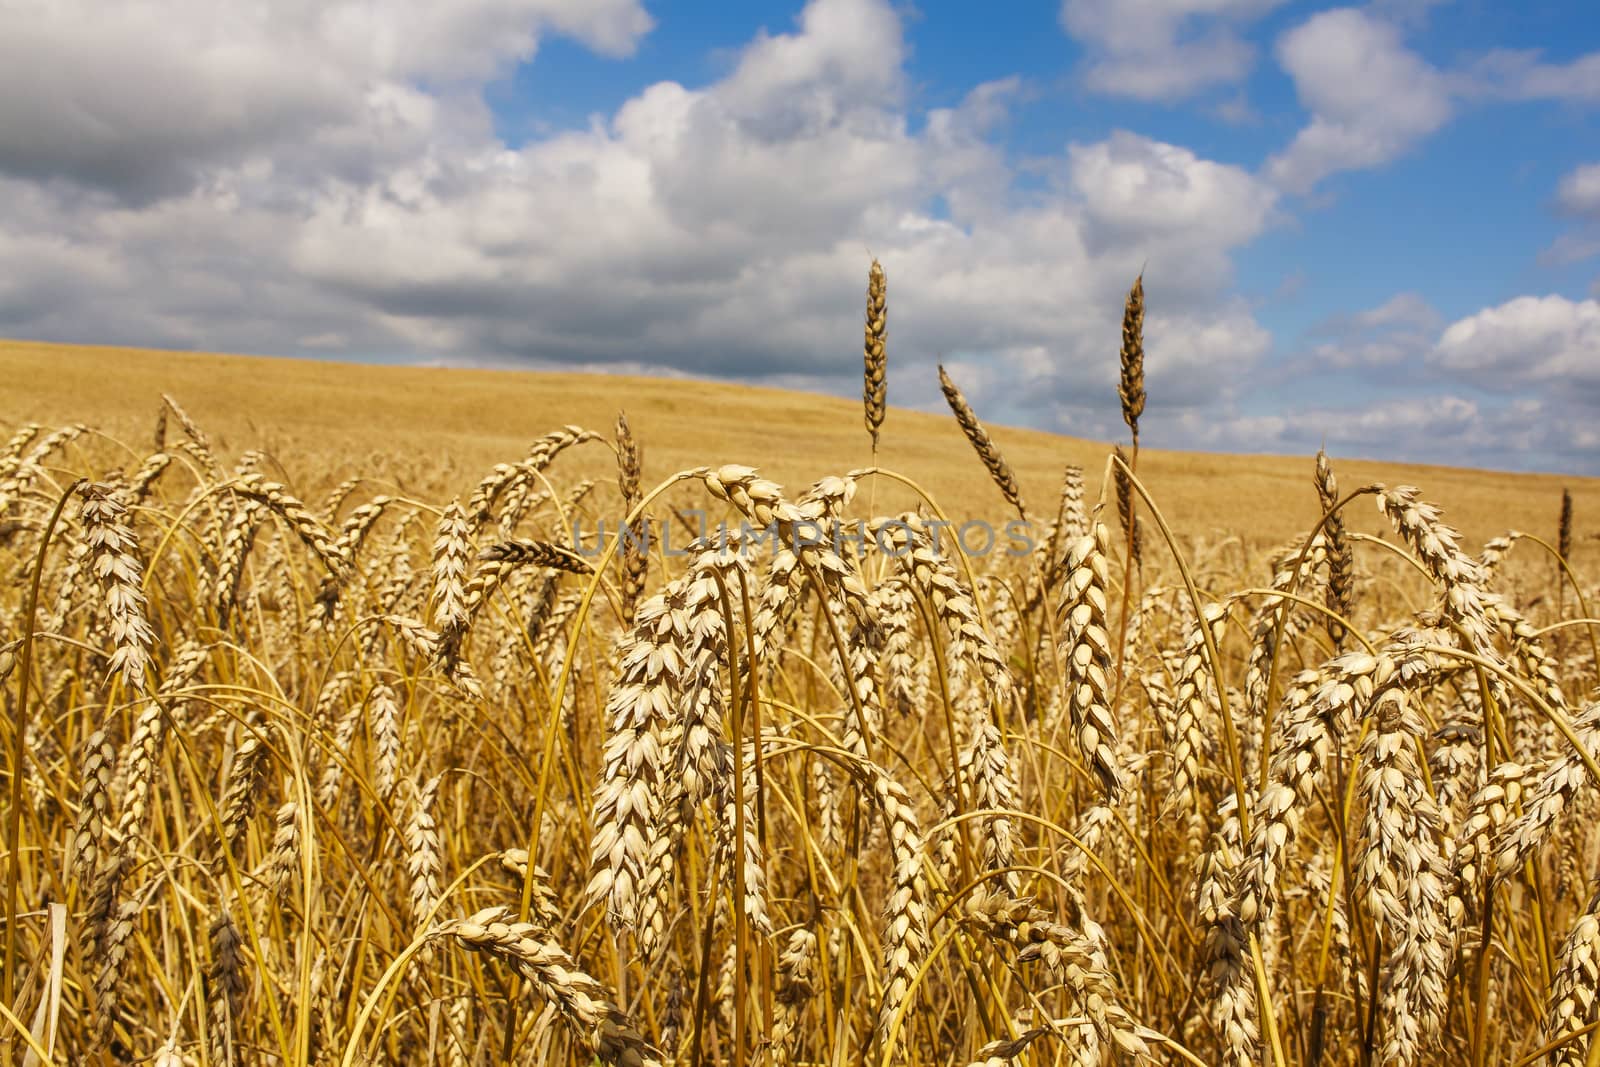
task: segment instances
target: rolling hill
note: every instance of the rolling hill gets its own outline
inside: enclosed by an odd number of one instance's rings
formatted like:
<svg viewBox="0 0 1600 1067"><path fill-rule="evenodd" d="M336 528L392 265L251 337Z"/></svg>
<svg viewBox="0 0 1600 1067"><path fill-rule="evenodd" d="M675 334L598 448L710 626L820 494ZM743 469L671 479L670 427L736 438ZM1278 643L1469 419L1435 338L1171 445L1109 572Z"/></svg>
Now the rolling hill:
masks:
<svg viewBox="0 0 1600 1067"><path fill-rule="evenodd" d="M741 461L795 490L818 477L868 465L871 458L859 403L844 399L733 384L572 373L407 367L0 340L0 424L85 422L137 452L148 444L161 393L171 394L211 436L226 458L253 447L267 450L281 478L309 496L349 476L367 477L371 492L400 490L431 502L467 492L488 466L520 457L534 437L557 425L575 424L609 434L622 408L644 448L647 485L689 466ZM1169 521L1190 544L1238 535L1253 545L1275 543L1306 530L1317 517L1310 456L1224 455L1145 449L1138 468ZM1598 550L1590 536L1600 509L1600 480L1349 460L1331 457L1345 491L1371 481L1415 484L1465 533L1469 547L1514 527L1553 539L1562 488L1573 492L1581 556ZM1006 510L951 416L894 408L884 426L880 464L918 481L953 516L1004 521ZM1097 495L1109 445L1037 431L989 427L1014 469L1033 513L1053 513L1063 465L1083 465L1091 503ZM568 477L613 478L610 450L592 445L560 461ZM910 496L883 481L876 510L909 505ZM1376 509L1358 504L1355 526L1377 530Z"/></svg>

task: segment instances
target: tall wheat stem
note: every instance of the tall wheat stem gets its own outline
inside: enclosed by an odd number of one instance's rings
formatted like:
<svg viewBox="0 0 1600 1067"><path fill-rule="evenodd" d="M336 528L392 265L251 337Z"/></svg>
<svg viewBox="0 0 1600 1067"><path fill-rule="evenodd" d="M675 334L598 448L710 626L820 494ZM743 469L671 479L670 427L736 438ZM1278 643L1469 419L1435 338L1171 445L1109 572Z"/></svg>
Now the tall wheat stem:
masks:
<svg viewBox="0 0 1600 1067"><path fill-rule="evenodd" d="M52 536L67 503L88 479L80 478L70 485L58 501L45 527L35 559L24 616L24 631L17 664L19 691L17 710L12 726L13 742L7 835L9 855L6 884L6 925L4 971L0 978L0 1004L9 1005L14 1003L15 952L18 923L17 899L21 874L21 828L23 768L26 750L27 718L35 617L46 557Z"/></svg>

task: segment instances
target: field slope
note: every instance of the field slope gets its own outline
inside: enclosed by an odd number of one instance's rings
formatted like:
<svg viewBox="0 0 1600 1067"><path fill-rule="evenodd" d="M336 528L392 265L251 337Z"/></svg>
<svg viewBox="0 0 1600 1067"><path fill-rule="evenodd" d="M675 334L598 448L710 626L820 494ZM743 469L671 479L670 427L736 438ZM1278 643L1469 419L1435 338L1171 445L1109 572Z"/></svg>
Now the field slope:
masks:
<svg viewBox="0 0 1600 1067"><path fill-rule="evenodd" d="M825 474L868 465L870 458L859 402L801 393L709 382L570 373L403 367L0 340L0 430L26 422L85 422L137 450L146 447L161 394L172 394L230 457L248 448L266 448L289 481L308 494L353 474L390 479L404 490L432 499L466 492L488 466L518 458L535 435L570 422L608 434L621 407L645 448L646 481L653 482L689 466L735 462L757 464L768 477L798 488ZM1316 517L1310 457L1214 455L1146 449L1139 469L1173 526L1199 538L1243 537L1251 543L1277 542L1307 529ZM1467 536L1469 548L1512 527L1553 538L1562 487L1573 492L1582 557L1600 505L1600 480L1346 460L1333 456L1341 484L1353 488L1369 481L1417 484ZM1006 510L949 414L892 409L884 429L880 463L921 483L951 515L1003 520ZM990 427L1018 476L1032 511L1052 511L1063 464L1084 465L1091 498L1097 493L1108 445L1036 431ZM571 459L575 474L610 480L610 454L592 448ZM1377 517L1360 508L1358 526L1378 529ZM907 503L885 490L888 505Z"/></svg>

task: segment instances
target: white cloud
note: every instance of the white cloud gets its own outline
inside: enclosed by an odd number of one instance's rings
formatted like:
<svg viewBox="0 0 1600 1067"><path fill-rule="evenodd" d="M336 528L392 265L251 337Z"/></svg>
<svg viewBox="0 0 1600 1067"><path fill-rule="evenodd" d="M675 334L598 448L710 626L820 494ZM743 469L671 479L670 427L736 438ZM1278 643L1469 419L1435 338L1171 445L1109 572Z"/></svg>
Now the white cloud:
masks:
<svg viewBox="0 0 1600 1067"><path fill-rule="evenodd" d="M1252 240L1265 227L1275 202L1275 193L1241 168L1202 159L1188 149L1117 130L1107 141L1069 147L1069 177L1095 223L1105 227L1115 239L1154 237L1161 234L1181 235L1182 239L1226 249Z"/></svg>
<svg viewBox="0 0 1600 1067"><path fill-rule="evenodd" d="M1381 455L1399 440L1413 447L1423 439L1441 445L1482 444L1473 435L1483 416L1477 401L1445 393L1433 396L1388 398L1351 408L1312 407L1296 413L1296 437L1302 439L1313 437L1351 450L1352 454Z"/></svg>
<svg viewBox="0 0 1600 1067"><path fill-rule="evenodd" d="M1240 37L1235 27L1268 12L1283 0L1063 0L1059 18L1065 30L1088 47L1088 65L1084 75L1088 87L1103 93L1146 100L1174 101L1216 86L1238 83L1249 73L1255 58L1254 48Z"/></svg>
<svg viewBox="0 0 1600 1067"><path fill-rule="evenodd" d="M1588 53L1564 64L1543 62L1539 50L1495 50L1480 58L1472 70L1473 90L1478 93L1518 100L1552 100L1580 103L1600 103L1600 51Z"/></svg>
<svg viewBox="0 0 1600 1067"><path fill-rule="evenodd" d="M653 22L636 0L460 0L419 6L400 0L340 0L263 5L242 0L134 0L109 6L86 0L28 0L0 5L0 172L28 179L63 179L139 202L186 193L210 173L268 153L279 168L369 176L418 151L425 137L482 136L488 117L475 95L423 94L418 84L477 86L533 55L542 32L565 33L606 54L628 54Z"/></svg>
<svg viewBox="0 0 1600 1067"><path fill-rule="evenodd" d="M741 60L731 76L717 86L719 95L729 112L763 126L791 111L811 112L812 119L824 118L847 100L856 105L888 106L897 102L902 79L903 42L898 18L886 5L870 0L831 0L805 7L796 33L773 36L763 33L743 50Z"/></svg>
<svg viewBox="0 0 1600 1067"><path fill-rule="evenodd" d="M1322 12L1284 35L1277 44L1278 60L1295 82L1297 94L1313 118L1285 150L1267 162L1267 174L1286 190L1304 194L1330 174L1380 165L1399 157L1413 144L1442 126L1452 114L1448 79L1404 45L1396 28L1354 8Z"/></svg>
<svg viewBox="0 0 1600 1067"><path fill-rule="evenodd" d="M1600 300L1573 301L1557 294L1543 297L1522 296L1495 307L1485 309L1451 324L1442 334L1429 361L1434 367L1459 375L1487 389L1512 391L1534 387L1556 390L1570 397L1576 392L1600 399Z"/></svg>
<svg viewBox="0 0 1600 1067"><path fill-rule="evenodd" d="M1558 208L1565 213L1600 221L1600 162L1580 166L1563 176L1558 186L1556 201Z"/></svg>

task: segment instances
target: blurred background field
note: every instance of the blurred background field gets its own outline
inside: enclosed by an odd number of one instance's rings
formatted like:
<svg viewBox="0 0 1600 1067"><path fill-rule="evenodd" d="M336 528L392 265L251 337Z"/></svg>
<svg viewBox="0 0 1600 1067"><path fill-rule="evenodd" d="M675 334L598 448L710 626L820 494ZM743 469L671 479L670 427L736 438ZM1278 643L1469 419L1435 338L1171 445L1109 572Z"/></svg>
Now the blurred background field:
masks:
<svg viewBox="0 0 1600 1067"><path fill-rule="evenodd" d="M169 393L211 434L224 456L263 447L281 469L273 474L310 497L349 477L386 478L404 492L432 499L465 493L491 465L519 455L535 437L562 423L605 431L624 408L644 449L645 479L652 484L683 468L746 461L783 485L799 489L822 476L870 464L859 400L694 380L476 369L403 367L0 340L0 423L6 431L30 420L53 426L81 420L138 450L146 448L162 393ZM1138 469L1171 525L1189 539L1243 538L1251 549L1275 544L1309 528L1318 516L1309 456L1224 455L1143 448ZM1574 495L1576 561L1600 555L1600 479L1361 461L1334 454L1342 484L1351 489L1371 481L1419 485L1465 535L1469 548L1513 528L1553 540L1563 487ZM952 517L1005 521L1008 511L949 414L893 409L885 423L879 461L923 485ZM991 425L995 439L1013 466L1031 510L1052 513L1064 465L1083 465L1091 501L1097 496L1109 444ZM608 481L613 467L605 450L584 448L566 460L575 475ZM1374 509L1364 503L1350 512L1351 528L1377 533L1384 527Z"/></svg>

